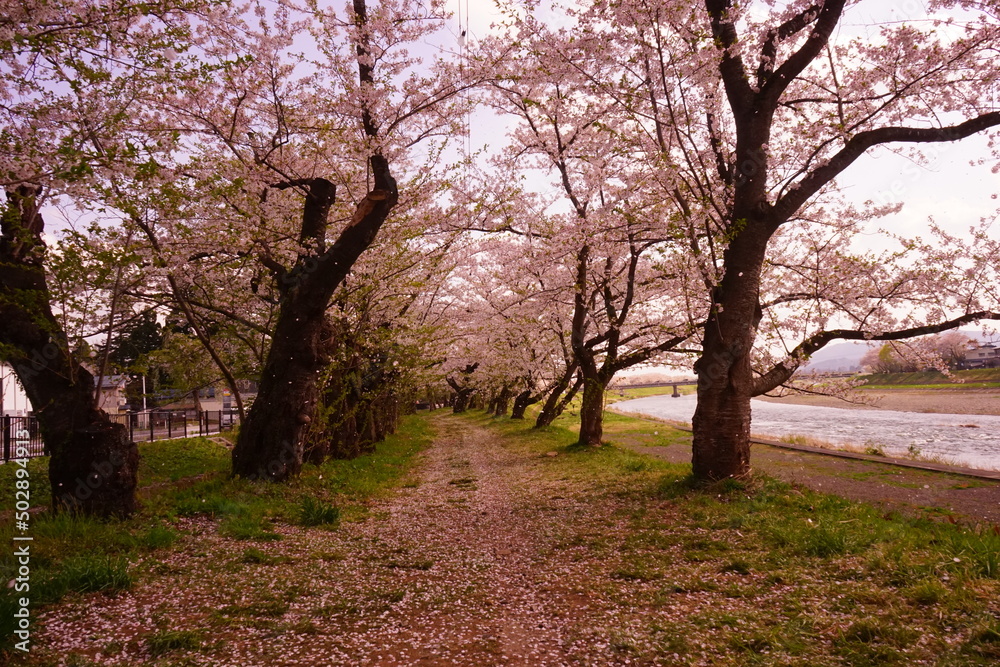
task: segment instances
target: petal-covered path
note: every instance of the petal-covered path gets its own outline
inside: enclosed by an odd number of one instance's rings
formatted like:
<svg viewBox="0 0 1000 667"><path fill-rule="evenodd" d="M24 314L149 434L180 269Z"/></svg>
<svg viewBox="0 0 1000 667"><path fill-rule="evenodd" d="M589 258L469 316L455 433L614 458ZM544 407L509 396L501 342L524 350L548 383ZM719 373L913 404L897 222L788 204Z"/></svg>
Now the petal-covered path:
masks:
<svg viewBox="0 0 1000 667"><path fill-rule="evenodd" d="M373 504L362 520L344 521L336 531L274 523L281 540L249 541L223 537L218 521L205 517L176 519L181 541L132 565L137 584L115 598L94 594L68 599L39 615L31 667L116 665L245 667L456 665L482 667L497 665L696 665L991 664L1000 613L997 576L982 574L990 555L969 550L988 535L947 533L958 550L928 552L902 524L882 524L881 512L786 487L758 489L758 498L740 490L689 494L680 483L685 471L617 448L548 451L570 440L478 416L430 415L437 436L403 486Z"/></svg>
<svg viewBox="0 0 1000 667"><path fill-rule="evenodd" d="M239 557L248 544L218 537L210 519L182 520L188 544L156 565L158 577L115 599L93 595L43 615L44 632L35 642L46 653L66 657L80 653L99 664L141 664L151 658L142 638L157 630L201 631L201 650L187 654L187 664L236 665L525 665L608 664L620 661L607 635L616 610L590 584L592 563L575 561L565 537L591 525L612 521L613 501L596 508L575 497L566 483L538 473L551 459L545 456L525 456L496 445L488 430L451 417L437 417L435 445L424 453L418 479L375 507L367 521L343 524L335 533L278 524L281 541L255 544L268 555L257 565Z"/></svg>

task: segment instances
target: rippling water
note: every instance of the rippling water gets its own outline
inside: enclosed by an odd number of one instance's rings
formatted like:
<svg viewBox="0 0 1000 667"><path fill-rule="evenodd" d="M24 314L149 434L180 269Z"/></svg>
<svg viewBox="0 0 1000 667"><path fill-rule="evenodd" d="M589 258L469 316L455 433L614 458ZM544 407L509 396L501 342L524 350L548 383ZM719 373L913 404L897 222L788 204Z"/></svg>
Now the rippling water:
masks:
<svg viewBox="0 0 1000 667"><path fill-rule="evenodd" d="M890 456L905 456L912 446L926 456L938 456L951 462L978 468L1000 469L1000 416L937 414L779 404L754 400L752 404L752 429L755 434L776 436L803 435L833 443L861 446L878 445ZM614 408L623 411L690 423L695 407L696 396L689 395L677 398L658 396L637 399L616 403Z"/></svg>

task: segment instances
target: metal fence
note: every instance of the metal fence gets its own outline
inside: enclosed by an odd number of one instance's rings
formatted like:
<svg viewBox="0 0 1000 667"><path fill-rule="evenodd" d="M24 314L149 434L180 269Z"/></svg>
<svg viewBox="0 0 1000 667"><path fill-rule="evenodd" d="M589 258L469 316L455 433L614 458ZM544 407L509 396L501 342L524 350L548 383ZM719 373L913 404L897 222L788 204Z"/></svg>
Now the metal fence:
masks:
<svg viewBox="0 0 1000 667"><path fill-rule="evenodd" d="M129 437L134 442L140 442L207 435L229 430L239 423L239 412L232 410L204 411L186 410L154 410L143 412L108 415L112 421L125 425L129 430ZM20 417L4 415L2 423L2 461L18 458L29 458L47 455L39 431L37 418L33 416Z"/></svg>
<svg viewBox="0 0 1000 667"><path fill-rule="evenodd" d="M2 460L6 461L18 458L31 458L45 455L45 448L40 435L36 418L29 416L12 416L4 415L0 427L2 431Z"/></svg>
<svg viewBox="0 0 1000 667"><path fill-rule="evenodd" d="M184 410L156 410L144 412L111 415L111 419L128 427L131 439L135 442L206 435L232 429L239 421L238 411L230 410L206 411Z"/></svg>

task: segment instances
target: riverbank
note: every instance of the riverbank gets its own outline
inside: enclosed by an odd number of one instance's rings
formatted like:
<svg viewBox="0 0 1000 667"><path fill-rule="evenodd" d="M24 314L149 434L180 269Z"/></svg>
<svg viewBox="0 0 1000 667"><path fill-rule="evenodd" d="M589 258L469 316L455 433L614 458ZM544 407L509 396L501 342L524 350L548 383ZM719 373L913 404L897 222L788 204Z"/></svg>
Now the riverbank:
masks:
<svg viewBox="0 0 1000 667"><path fill-rule="evenodd" d="M860 389L859 393L864 403L850 403L836 397L798 394L777 398L762 396L759 400L780 404L789 404L824 407L898 411L924 413L994 415L1000 415L1000 390L992 389L961 389L942 388L934 389Z"/></svg>

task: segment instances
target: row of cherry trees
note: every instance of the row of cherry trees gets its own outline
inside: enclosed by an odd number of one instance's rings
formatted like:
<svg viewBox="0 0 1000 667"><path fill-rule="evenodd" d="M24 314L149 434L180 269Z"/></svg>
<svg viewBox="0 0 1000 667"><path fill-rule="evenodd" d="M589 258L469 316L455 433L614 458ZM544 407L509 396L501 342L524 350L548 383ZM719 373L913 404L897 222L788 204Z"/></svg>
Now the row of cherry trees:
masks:
<svg viewBox="0 0 1000 667"><path fill-rule="evenodd" d="M127 514L134 508L135 450L96 408L92 380L108 370L107 358L84 367L76 340L111 335L145 310L178 316L238 398L239 379L258 378L261 390L244 420L233 456L233 474L279 482L297 474L304 461L363 452L389 430L409 387L435 394L449 387L460 410L478 393L494 413L522 418L533 403L544 426L580 394L581 443L601 443L604 392L617 372L650 361L693 367L699 378L693 459L695 476L711 480L749 474L750 397L784 386L808 356L835 339L897 340L998 317L1000 250L987 222L966 238L898 239L898 250L878 254L857 249L856 235L899 207L852 201L837 190L837 179L863 155L884 145L909 150L919 162L921 144L956 141L1000 126L995 94L1000 68L990 54L1000 31L996 3L935 3L930 14L856 32L847 16L866 1L791 2L777 8L715 0L693 7L680 2L569 2L547 23L536 3L510 2L491 32L454 50L442 2L354 0L345 6L180 1L105 4L88 0L51 0L32 13L12 1L0 26L0 107L6 116L0 172L6 191L0 270L0 348L28 391L52 451L53 504L95 514ZM505 141L457 165L454 147L473 108L510 128ZM58 214L79 226L55 251L41 221ZM84 499L71 494L80 479L97 490Z"/></svg>
<svg viewBox="0 0 1000 667"><path fill-rule="evenodd" d="M989 53L1000 31L996 3L935 3L926 16L906 17L858 34L846 17L869 2L793 2L771 11L750 3L707 0L701 8L681 3L597 2L569 5L557 29L512 9L509 26L521 51L515 68L493 82L492 104L517 119L510 150L530 178L544 178L569 204L542 206L548 227L526 220L497 219L491 232L502 237L529 237L552 248L548 282L562 281L562 298L546 301L556 311L544 320L558 323L567 369L579 376L584 388L580 442L594 445L600 438L598 389L618 370L659 353L687 351L697 355L698 404L694 419L694 475L709 480L749 474L750 398L784 386L808 356L832 340L899 340L998 317L998 245L989 221L968 220L972 234L960 239L935 229L931 242L898 237L895 252L861 252L853 241L878 218L897 212L899 206L852 201L839 191L837 179L865 154L886 145L922 162L920 145L956 141L1000 126L996 100L998 67ZM649 322L633 309L635 302L653 310L659 337L643 340ZM504 290L511 263L502 258L505 277L494 289ZM654 290L635 298L638 288Z"/></svg>
<svg viewBox="0 0 1000 667"><path fill-rule="evenodd" d="M239 377L252 372L261 380L257 400L245 416L233 457L233 474L280 481L298 473L309 443L309 457L356 454L390 430L399 404L391 389L407 379L398 359L420 339L420 323L408 316L447 237L433 232L449 215L435 200L448 173L435 168L458 113L452 110L476 73L436 58L416 59L405 48L432 35L444 25L441 4L392 0L369 8L363 0L341 7L181 2L114 4L57 0L34 12L12 2L3 24L3 110L8 116L2 171L7 194L3 233L3 350L29 395L52 453L53 506L95 514L129 514L135 506L136 449L96 406L93 363L66 331L71 320L92 334L110 336L141 307L179 312L237 398ZM78 280L55 280L65 252L47 248L41 210L62 205L69 220L98 217L101 224L72 238L85 246ZM129 257L89 290L105 298L88 312L75 312L59 291L74 297L118 245ZM379 246L381 262L357 262L387 224ZM322 412L327 430L313 426Z"/></svg>

